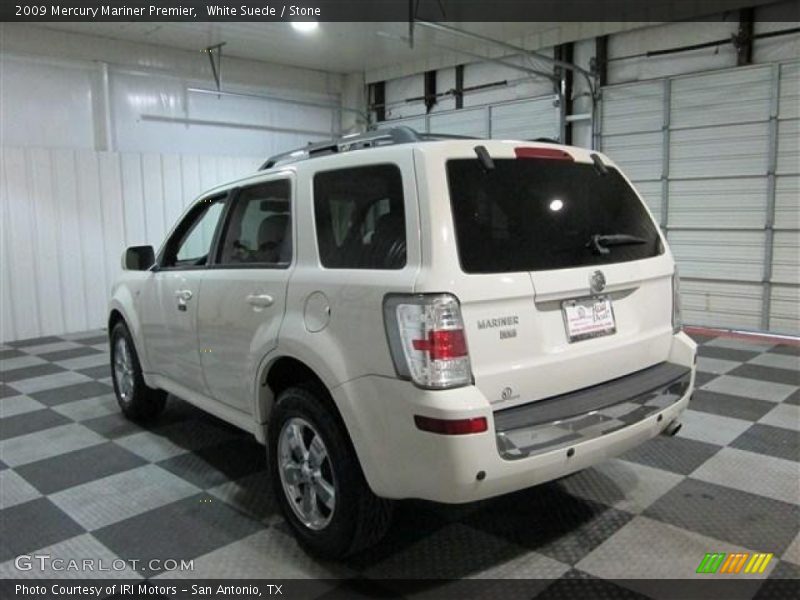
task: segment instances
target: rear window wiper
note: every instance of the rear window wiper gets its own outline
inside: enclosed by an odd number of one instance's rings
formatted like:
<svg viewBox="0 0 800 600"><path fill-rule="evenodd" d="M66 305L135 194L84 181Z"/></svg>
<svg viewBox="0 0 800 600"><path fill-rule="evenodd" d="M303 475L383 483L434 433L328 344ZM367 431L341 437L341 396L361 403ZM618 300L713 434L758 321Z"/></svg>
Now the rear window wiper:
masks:
<svg viewBox="0 0 800 600"><path fill-rule="evenodd" d="M649 241L643 238L627 234L610 234L606 235L600 234L591 235L590 239L585 246L592 249L596 254L606 255L610 253L608 246L614 246L640 244L645 244Z"/></svg>

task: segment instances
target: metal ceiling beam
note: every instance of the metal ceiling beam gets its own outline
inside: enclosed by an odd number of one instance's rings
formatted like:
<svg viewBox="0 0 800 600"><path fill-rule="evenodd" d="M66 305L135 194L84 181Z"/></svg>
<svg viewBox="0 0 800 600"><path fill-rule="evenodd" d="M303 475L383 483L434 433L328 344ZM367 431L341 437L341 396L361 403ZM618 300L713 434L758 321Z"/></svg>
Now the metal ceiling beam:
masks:
<svg viewBox="0 0 800 600"><path fill-rule="evenodd" d="M450 52L460 53L480 60L494 63L532 75L544 78L554 82L558 82L558 78L551 73L545 71L541 71L510 62L501 58L492 58L476 53L448 46L437 44L431 44L434 46Z"/></svg>
<svg viewBox="0 0 800 600"><path fill-rule="evenodd" d="M203 51L208 54L213 76L216 84L217 90L221 90L221 78L222 74L221 70L222 64L222 48L227 42L222 42L217 44L206 47ZM215 51L217 56L217 61L214 60Z"/></svg>
<svg viewBox="0 0 800 600"><path fill-rule="evenodd" d="M560 67L579 73L585 78L592 93L594 96L595 88L592 73L572 63L553 58L522 47L482 35L439 23L431 22L419 19L415 19L416 24L430 29L447 33L491 44L512 51L517 54L523 54L537 60L541 60ZM492 60L485 57L480 57L486 60Z"/></svg>
<svg viewBox="0 0 800 600"><path fill-rule="evenodd" d="M188 87L186 92L202 94L210 94L222 96L253 98L296 105L325 108L335 111L354 113L365 118L366 113L358 109L339 105L332 103L318 102L296 98L286 97L274 95L242 92L219 91L202 88Z"/></svg>
<svg viewBox="0 0 800 600"><path fill-rule="evenodd" d="M480 60L502 65L535 76L542 77L554 82L558 82L558 78L554 76L552 72L542 71L516 64L508 61L508 57L500 58L492 58L473 52L454 47L432 42L428 45L450 52L462 54ZM387 32L380 31L375 33L379 37L404 43L408 43L408 38L404 36L392 34ZM527 51L522 52L527 53Z"/></svg>

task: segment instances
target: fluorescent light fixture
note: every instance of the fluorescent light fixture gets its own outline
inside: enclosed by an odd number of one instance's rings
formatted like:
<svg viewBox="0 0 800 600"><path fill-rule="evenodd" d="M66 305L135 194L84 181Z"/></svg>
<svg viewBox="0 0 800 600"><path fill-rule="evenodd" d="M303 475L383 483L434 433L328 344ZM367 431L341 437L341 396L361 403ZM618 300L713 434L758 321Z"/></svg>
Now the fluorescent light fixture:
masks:
<svg viewBox="0 0 800 600"><path fill-rule="evenodd" d="M314 21L293 21L291 24L293 28L297 31L304 33L308 33L314 31L318 28L318 22Z"/></svg>

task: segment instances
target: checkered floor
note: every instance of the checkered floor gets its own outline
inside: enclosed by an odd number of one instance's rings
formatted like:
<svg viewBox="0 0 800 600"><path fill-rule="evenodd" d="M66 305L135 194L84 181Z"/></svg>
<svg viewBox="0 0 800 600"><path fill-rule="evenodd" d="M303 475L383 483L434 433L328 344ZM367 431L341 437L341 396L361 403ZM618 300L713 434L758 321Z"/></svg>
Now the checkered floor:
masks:
<svg viewBox="0 0 800 600"><path fill-rule="evenodd" d="M800 347L758 344L729 338L696 336L700 345L698 388L677 438L659 437L617 459L565 479L497 499L460 507L448 507L419 502L399 502L392 530L380 545L341 564L320 563L306 556L297 546L279 515L264 473L264 451L250 437L173 397L162 419L146 430L121 417L110 384L105 333L96 332L15 342L0 347L0 578L47 576L39 570L17 572L13 557L40 551L61 558L194 559L194 572L178 573L129 569L113 575L124 577L393 579L398 578L552 578L565 582L588 576L607 579L692 577L705 552L774 552L766 577L800 578L800 447Z"/></svg>

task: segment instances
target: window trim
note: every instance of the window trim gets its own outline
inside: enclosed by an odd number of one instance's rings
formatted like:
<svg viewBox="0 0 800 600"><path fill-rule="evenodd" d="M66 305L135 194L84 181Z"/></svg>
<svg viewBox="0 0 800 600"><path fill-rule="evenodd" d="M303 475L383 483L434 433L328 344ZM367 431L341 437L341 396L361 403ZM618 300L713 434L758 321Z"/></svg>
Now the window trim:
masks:
<svg viewBox="0 0 800 600"><path fill-rule="evenodd" d="M232 193L237 188L232 188L220 193L204 196L198 199L178 223L160 250L153 270L157 272L166 271L166 272L207 270L213 266L221 231L230 211L230 202ZM200 210L200 205L207 200L214 202L222 201L222 212L216 225L209 249L208 258L204 265L172 265L168 266L164 264L169 248L185 235L189 227L196 222L197 214Z"/></svg>
<svg viewBox="0 0 800 600"><path fill-rule="evenodd" d="M214 254L208 268L220 270L255 269L288 270L293 266L296 260L295 209L295 204L294 200L295 192L294 178L289 174L284 173L278 176L230 189L229 202L224 218L223 227L215 241ZM240 202L242 194L245 190L277 181L286 181L289 185L290 226L292 238L292 253L290 261L286 264L266 263L221 263L222 242L231 224L235 210Z"/></svg>
<svg viewBox="0 0 800 600"><path fill-rule="evenodd" d="M390 272L395 273L408 269L410 264L408 250L409 238L409 214L407 210L407 200L405 187L406 179L403 166L397 162L390 160L384 160L379 162L369 163L361 163L318 170L313 172L310 178L311 188L311 219L313 226L313 238L316 251L316 266L320 269L333 272L342 271L367 272L371 271L378 272ZM317 199L316 190L316 176L333 172L380 166L394 167L400 175L405 233L406 249L405 262L402 267L394 269L385 269L358 267L328 267L323 264L319 240L316 204Z"/></svg>

